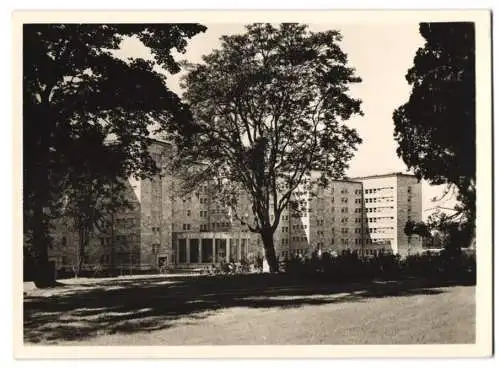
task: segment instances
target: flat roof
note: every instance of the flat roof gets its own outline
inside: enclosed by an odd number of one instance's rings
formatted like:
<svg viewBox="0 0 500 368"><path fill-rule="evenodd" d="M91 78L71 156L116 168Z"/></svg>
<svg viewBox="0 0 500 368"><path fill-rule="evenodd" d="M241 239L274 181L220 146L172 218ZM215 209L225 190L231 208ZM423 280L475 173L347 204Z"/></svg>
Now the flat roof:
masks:
<svg viewBox="0 0 500 368"><path fill-rule="evenodd" d="M360 180L374 178L381 178L385 177L398 176L407 177L416 178L416 176L412 174L407 174L400 172L393 172L395 173L377 174L373 175L350 178L352 180Z"/></svg>
<svg viewBox="0 0 500 368"><path fill-rule="evenodd" d="M330 178L329 177L328 182L340 182L351 183L362 184L362 182L354 180L350 179L352 178L344 177L346 178L342 178L336 179ZM319 175L320 177L321 172L317 170L311 170L311 177L316 177L313 179L316 179Z"/></svg>
<svg viewBox="0 0 500 368"><path fill-rule="evenodd" d="M331 179L328 181L333 182L340 182L349 183L358 184L362 184L362 182L360 181L352 180L349 178L345 179Z"/></svg>

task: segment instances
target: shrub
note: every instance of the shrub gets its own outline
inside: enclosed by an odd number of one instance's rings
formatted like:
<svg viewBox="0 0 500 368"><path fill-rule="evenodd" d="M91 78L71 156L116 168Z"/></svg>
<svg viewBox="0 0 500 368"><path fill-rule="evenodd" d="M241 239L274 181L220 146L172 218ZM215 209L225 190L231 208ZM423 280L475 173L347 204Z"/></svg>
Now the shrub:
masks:
<svg viewBox="0 0 500 368"><path fill-rule="evenodd" d="M443 280L468 281L475 282L476 272L475 256L464 254L455 254L451 256L446 253L436 255L429 253L409 256L403 259L399 256L386 253L378 253L369 257L363 257L354 251L346 251L335 257L328 253L324 253L320 256L314 255L307 257L297 256L287 257L283 262L282 268L283 272L300 276L319 276L334 281L340 281L344 282L379 279L399 279L405 277L419 277Z"/></svg>

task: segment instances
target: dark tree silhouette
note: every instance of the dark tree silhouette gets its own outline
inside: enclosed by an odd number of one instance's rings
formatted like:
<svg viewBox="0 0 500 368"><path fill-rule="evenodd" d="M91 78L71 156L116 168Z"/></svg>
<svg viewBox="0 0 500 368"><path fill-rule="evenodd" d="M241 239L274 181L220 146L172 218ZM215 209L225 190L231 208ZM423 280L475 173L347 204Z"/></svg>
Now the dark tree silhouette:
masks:
<svg viewBox="0 0 500 368"><path fill-rule="evenodd" d="M276 27L269 24L253 24L246 27L246 34L223 36L221 48L203 57L203 64L188 65L189 72L184 79L185 96L199 125L199 131L181 145L179 153L180 163L191 169L184 170L187 184L217 178L219 198L233 210L233 215L253 232L259 233L263 242L266 259L272 272L278 271L273 240L273 235L279 224L281 214L293 200L292 194L298 190L306 190L317 181L324 185L332 178L342 178L356 147L361 141L355 130L348 128L343 122L355 114L361 114L361 101L348 96L349 85L361 81L347 65L347 56L339 47L340 33L336 31L310 32L304 24L282 24ZM244 193L251 202L250 217L238 212L237 203L240 193ZM322 173L317 180L311 176L312 169Z"/></svg>
<svg viewBox="0 0 500 368"><path fill-rule="evenodd" d="M87 247L93 233L97 230L102 233L107 233L108 228L112 224L113 214L119 210L132 209L133 204L128 201L125 195L125 190L128 177L127 163L123 161L121 148L112 143L105 143L105 136L97 129L93 135L87 135L85 140L79 140L75 142L82 151L92 150L93 155L104 158L96 161L92 156L86 155L73 156L66 175L61 198L61 207L60 214L69 220L70 226L78 233L78 255L74 270L77 276L81 270L86 256ZM114 247L114 239L112 238L110 247ZM111 263L114 265L114 258Z"/></svg>
<svg viewBox="0 0 500 368"><path fill-rule="evenodd" d="M182 53L187 45L187 40L206 28L197 24L25 24L23 30L23 201L25 236L37 261L38 285L50 282L46 277L48 266L49 227L50 219L59 215L59 199L66 186L72 179L81 177L81 172L93 166L77 167L79 156L86 155L90 161L106 160L99 149L94 152L92 146L84 143L96 143L92 136L115 137L114 148L127 173L142 176L152 175L157 169L147 153L148 130L154 126L168 130L178 127L189 130L190 112L175 94L166 88L164 75L153 70L154 63L140 58L121 60L114 55L113 51L118 49L122 40L127 37L135 37L149 48L157 64L171 73L179 72L180 67L171 55L172 48Z"/></svg>
<svg viewBox="0 0 500 368"><path fill-rule="evenodd" d="M457 208L456 215L460 215L465 223L472 223L475 218L475 179L476 175L475 103L475 32L473 23L420 23L420 32L425 40L425 45L418 50L414 59L414 66L407 72L406 79L413 88L408 102L394 111L395 130L394 135L399 145L397 153L419 178L429 180L431 184L453 184L458 190L458 199L461 203Z"/></svg>

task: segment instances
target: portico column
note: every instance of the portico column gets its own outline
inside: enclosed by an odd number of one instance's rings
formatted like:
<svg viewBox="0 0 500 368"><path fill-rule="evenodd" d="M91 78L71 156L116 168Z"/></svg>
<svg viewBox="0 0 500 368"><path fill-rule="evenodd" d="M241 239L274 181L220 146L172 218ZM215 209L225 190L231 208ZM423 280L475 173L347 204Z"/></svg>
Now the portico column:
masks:
<svg viewBox="0 0 500 368"><path fill-rule="evenodd" d="M239 258L238 261L241 261L243 259L242 255L241 238L241 234L242 233L238 232L238 236L237 253Z"/></svg>
<svg viewBox="0 0 500 368"><path fill-rule="evenodd" d="M190 252L191 242L191 238L187 238L186 241L186 264L189 264L190 262Z"/></svg>
<svg viewBox="0 0 500 368"><path fill-rule="evenodd" d="M202 263L202 240L200 237L198 240L198 263Z"/></svg>
<svg viewBox="0 0 500 368"><path fill-rule="evenodd" d="M231 243L230 239L231 239L229 235L228 238L225 239L226 253L226 262L229 263L230 259L230 243Z"/></svg>

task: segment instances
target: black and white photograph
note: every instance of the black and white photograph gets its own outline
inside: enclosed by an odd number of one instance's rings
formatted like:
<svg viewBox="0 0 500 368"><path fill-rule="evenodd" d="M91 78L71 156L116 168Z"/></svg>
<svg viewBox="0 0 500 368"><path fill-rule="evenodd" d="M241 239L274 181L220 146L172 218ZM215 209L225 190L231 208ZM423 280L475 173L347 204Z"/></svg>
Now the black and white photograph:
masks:
<svg viewBox="0 0 500 368"><path fill-rule="evenodd" d="M248 11L136 13L132 22L128 13L76 17L71 11L57 15L16 12L15 24L19 48L17 85L19 126L19 224L16 236L19 309L19 352L40 351L66 347L69 358L74 348L111 347L242 347L247 357L259 356L258 346L328 346L332 356L339 346L390 346L401 355L412 354L411 347L443 347L436 354L451 356L489 356L492 352L492 198L491 21L489 11L386 11L332 12L281 12L253 13Z"/></svg>

